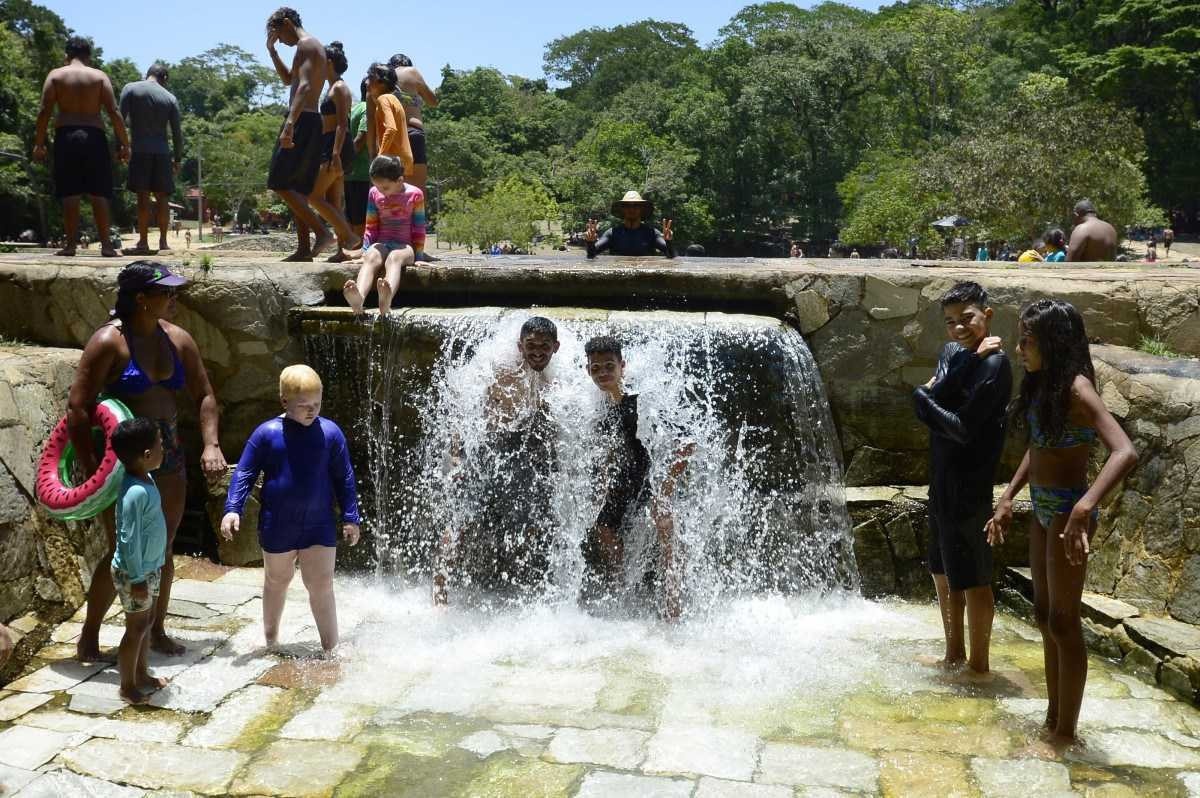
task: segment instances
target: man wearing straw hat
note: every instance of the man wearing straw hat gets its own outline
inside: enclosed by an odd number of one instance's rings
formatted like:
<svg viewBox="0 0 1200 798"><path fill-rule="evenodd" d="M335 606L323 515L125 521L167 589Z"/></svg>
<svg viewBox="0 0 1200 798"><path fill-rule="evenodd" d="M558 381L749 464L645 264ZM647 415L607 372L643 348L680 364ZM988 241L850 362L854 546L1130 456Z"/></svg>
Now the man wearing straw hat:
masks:
<svg viewBox="0 0 1200 798"><path fill-rule="evenodd" d="M633 256L645 256L661 253L668 258L674 258L672 220L664 218L661 233L652 226L643 222L653 216L653 204L642 198L639 192L631 190L626 193L623 198L612 205L612 215L622 218L622 223L614 226L598 237L596 220L589 220L586 233L587 257L591 259L601 252L607 251L614 255Z"/></svg>

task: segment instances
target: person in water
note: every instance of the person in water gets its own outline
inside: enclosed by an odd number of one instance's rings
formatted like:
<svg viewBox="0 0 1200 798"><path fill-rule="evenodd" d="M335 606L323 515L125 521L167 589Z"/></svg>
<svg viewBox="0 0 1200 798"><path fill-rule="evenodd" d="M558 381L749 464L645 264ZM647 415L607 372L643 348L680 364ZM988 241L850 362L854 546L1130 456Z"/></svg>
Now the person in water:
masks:
<svg viewBox="0 0 1200 798"><path fill-rule="evenodd" d="M645 199L636 191L628 191L621 200L614 203L611 210L613 215L621 218L621 223L610 228L602 235L598 235L596 220L589 220L585 236L588 258L592 259L602 252L626 256L646 256L660 253L669 259L674 257L672 220L664 218L661 233L644 222L653 217L653 204Z"/></svg>
<svg viewBox="0 0 1200 798"><path fill-rule="evenodd" d="M927 563L935 585L945 633L945 655L938 664L954 668L966 663L974 674L988 674L990 637L995 612L992 588L992 554L984 527L990 515L995 472L1004 447L1007 405L1012 391L1012 371L998 337L991 337L989 327L993 314L985 288L972 281L956 284L941 299L945 328L950 341L942 348L934 378L913 392L916 415L930 430L929 550ZM964 632L964 613L970 632L970 656L968 660Z"/></svg>
<svg viewBox="0 0 1200 798"><path fill-rule="evenodd" d="M148 672L149 632L160 590L160 572L166 557L167 528L161 501L152 473L161 465L164 455L163 441L158 427L150 418L134 418L120 423L112 435L112 447L126 470L116 501L116 547L111 566L111 578L125 614L125 631L118 649L119 696L131 705L145 703L149 698L141 689L157 690L166 685L166 680L152 675Z"/></svg>
<svg viewBox="0 0 1200 798"><path fill-rule="evenodd" d="M357 280L347 280L343 287L344 296L356 315L363 315L365 299L373 282L376 287L380 316L388 315L395 292L399 289L406 268L414 263L416 253L423 251L426 238L426 219L423 191L405 182L403 165L398 157L380 154L373 161L369 172L374 187L369 190L363 245L362 261Z"/></svg>
<svg viewBox="0 0 1200 798"><path fill-rule="evenodd" d="M288 110L271 158L267 187L278 194L290 210L297 223L298 245L297 251L283 260L291 262L308 262L335 242L309 203L321 166L323 124L318 102L328 71L324 45L303 29L299 12L287 7L280 7L267 20L267 48L275 69L283 83L289 86ZM291 66L285 64L275 49L276 42L297 48ZM336 225L338 238L343 241L354 236L344 219L342 225ZM316 231L315 241L310 242L309 231Z"/></svg>
<svg viewBox="0 0 1200 798"><path fill-rule="evenodd" d="M91 66L92 42L80 36L71 36L66 43L66 65L49 71L43 86L32 155L34 161L44 161L47 156L46 144L48 123L56 108L53 166L55 196L62 201L66 242L54 255L75 256L80 239L80 197L85 194L89 196L101 245L101 255L114 258L118 253L108 238L110 203L113 196L113 179L111 158L101 116L102 109L110 119L119 143L118 156L122 163L130 158L130 142L109 78L104 72Z"/></svg>
<svg viewBox="0 0 1200 798"><path fill-rule="evenodd" d="M446 530L441 540L434 578L434 603L447 603L450 569L474 573L476 580L489 587L529 591L544 583L553 520L550 507L557 464L556 442L559 431L544 398L552 383L547 370L560 345L556 325L549 319L535 315L524 322L517 337L518 362L498 367L484 399L486 431L484 445L468 460L461 439L451 443L451 478L464 503L472 506L473 516L462 530Z"/></svg>
<svg viewBox="0 0 1200 798"><path fill-rule="evenodd" d="M90 338L83 351L68 398L68 428L82 475L91 475L99 464L92 438L91 412L104 394L122 401L136 416L150 418L159 426L165 455L154 475L167 523L167 553L161 572L161 592L150 634L152 649L170 655L182 654L184 648L167 637L164 625L174 572L172 556L174 538L183 516L187 491L186 458L177 425L177 393L184 389L198 405L199 427L204 446L199 463L208 479L218 479L228 468L218 442L219 405L196 343L189 333L169 321L176 313L178 292L188 281L172 273L165 263L140 259L126 266L119 274L116 304L110 318ZM77 647L77 657L84 661L102 660L98 639L101 624L116 594L108 572L115 543L113 511L109 510L102 516L109 538L106 555L99 560L88 590L86 615Z"/></svg>
<svg viewBox="0 0 1200 798"><path fill-rule="evenodd" d="M228 541L239 531L244 504L260 473L264 474L258 530L264 561L263 619L266 645L273 648L278 644L279 627L289 585L298 565L323 649L328 655L339 642L333 582L338 525L333 509L335 498L341 513L341 531L352 547L360 538L360 519L354 473L345 436L336 423L320 415L324 387L318 374L306 365L292 365L280 372L279 387L283 414L260 425L246 443L229 488L220 533Z"/></svg>
<svg viewBox="0 0 1200 798"><path fill-rule="evenodd" d="M651 433L638 409L638 396L624 391L625 362L620 341L607 335L590 339L585 346L588 374L605 396L605 409L596 429L602 452L599 479L601 506L596 521L583 544L583 554L592 588L612 593L619 586L625 565L625 539L637 517L646 515L647 508L657 534L658 562L650 577L660 582L662 612L669 620L678 618L681 608L681 570L678 561L670 504L677 484L696 445L683 439L659 489L655 493L650 482L651 457L642 439Z"/></svg>
<svg viewBox="0 0 1200 798"><path fill-rule="evenodd" d="M339 232L338 249L326 260L336 263L351 259L345 250L360 250L362 237L355 232L343 212L344 200L343 178L346 170L353 164L355 153L354 142L348 129L353 98L349 86L342 77L348 66L342 43L336 41L325 47L326 79L330 86L319 107L322 121L321 161L314 186L307 202ZM301 230L301 239L307 240L309 231Z"/></svg>
<svg viewBox="0 0 1200 798"><path fill-rule="evenodd" d="M1048 702L1045 724L1048 744L1058 751L1074 742L1087 674L1087 653L1082 631L1080 607L1091 537L1096 527L1097 508L1106 495L1119 486L1138 461L1133 444L1098 396L1084 319L1070 303L1043 298L1026 307L1019 319L1018 351L1026 371L1011 415L1027 428L1029 446L1018 469L999 500L987 528L990 543L1002 543L1011 523L1013 500L1028 482L1034 511L1030 532L1030 561L1034 593L1034 617L1042 634ZM1089 460L1098 437L1110 454L1089 486Z"/></svg>

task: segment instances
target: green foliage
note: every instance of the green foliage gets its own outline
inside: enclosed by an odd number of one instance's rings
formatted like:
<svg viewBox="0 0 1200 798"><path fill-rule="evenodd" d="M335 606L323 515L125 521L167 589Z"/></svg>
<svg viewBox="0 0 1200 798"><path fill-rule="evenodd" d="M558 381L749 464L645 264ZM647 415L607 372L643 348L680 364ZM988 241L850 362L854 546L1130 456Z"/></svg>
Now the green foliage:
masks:
<svg viewBox="0 0 1200 798"><path fill-rule="evenodd" d="M263 200L270 201L264 190L272 150L279 133L280 117L272 112L260 110L239 115L221 115L213 123L194 117L188 117L185 136L190 152L203 158L202 173L206 204L218 212L242 219L249 212L263 206Z"/></svg>
<svg viewBox="0 0 1200 798"><path fill-rule="evenodd" d="M1181 357L1178 353L1174 351L1164 342L1156 338L1142 336L1138 348L1139 351L1158 357L1171 358L1176 358Z"/></svg>
<svg viewBox="0 0 1200 798"><path fill-rule="evenodd" d="M282 102L284 88L273 70L263 65L250 53L234 45L221 44L198 55L184 58L177 64L167 64L169 73L168 88L177 96L183 114L211 118L223 112L234 114L246 113L254 109Z"/></svg>
<svg viewBox="0 0 1200 798"><path fill-rule="evenodd" d="M877 153L863 160L837 187L846 209L846 220L840 231L840 239L844 244L866 246L888 244L903 246L915 235L922 251L934 250L942 244L942 237L928 224L949 212L954 203L947 194L926 191L921 188L917 161L914 157L890 153Z"/></svg>
<svg viewBox="0 0 1200 798"><path fill-rule="evenodd" d="M501 181L483 196L476 198L459 191L447 193L445 197L446 210L442 213L439 223L439 236L448 241L474 244L482 250L494 244L507 241L520 248L528 249L539 232L539 224L557 218L559 212L556 204L544 187L513 177Z"/></svg>

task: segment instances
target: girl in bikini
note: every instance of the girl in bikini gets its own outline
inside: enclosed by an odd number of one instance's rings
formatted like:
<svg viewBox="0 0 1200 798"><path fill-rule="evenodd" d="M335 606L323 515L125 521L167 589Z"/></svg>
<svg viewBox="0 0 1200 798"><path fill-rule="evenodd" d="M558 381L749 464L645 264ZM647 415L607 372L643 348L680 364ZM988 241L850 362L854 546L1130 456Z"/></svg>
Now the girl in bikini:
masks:
<svg viewBox="0 0 1200 798"><path fill-rule="evenodd" d="M1035 598L1035 618L1042 635L1048 697L1046 724L1047 741L1056 751L1076 742L1076 727L1087 676L1087 654L1082 633L1080 609L1090 538L1095 529L1098 504L1119 485L1138 461L1132 443L1099 398L1083 319L1073 305L1059 300L1041 299L1028 306L1020 316L1018 348L1026 373L1012 411L1015 421L1028 429L1029 448L986 526L990 544L1001 544L1011 522L1013 499L1028 481L1034 510L1030 533L1030 558ZM1111 453L1093 483L1088 485L1088 458L1098 437Z"/></svg>

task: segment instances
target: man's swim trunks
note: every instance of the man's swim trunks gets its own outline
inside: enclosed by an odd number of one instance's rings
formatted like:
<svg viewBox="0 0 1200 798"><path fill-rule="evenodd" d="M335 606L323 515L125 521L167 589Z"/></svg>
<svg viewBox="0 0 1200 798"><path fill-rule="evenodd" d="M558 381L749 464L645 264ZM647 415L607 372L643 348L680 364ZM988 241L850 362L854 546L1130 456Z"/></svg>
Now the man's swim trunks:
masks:
<svg viewBox="0 0 1200 798"><path fill-rule="evenodd" d="M172 157L168 155L140 152L134 152L131 156L128 169L129 173L127 187L132 192L168 193L174 192L174 173Z"/></svg>
<svg viewBox="0 0 1200 798"><path fill-rule="evenodd" d="M55 129L53 171L56 197L60 198L84 195L113 198L112 160L106 136L102 129L94 126L62 126Z"/></svg>
<svg viewBox="0 0 1200 798"><path fill-rule="evenodd" d="M991 507L984 507L972 516L966 518L941 516L931 510L928 517L930 534L928 552L929 570L933 575L946 575L951 590L958 591L991 585L993 552L986 539L985 525L992 515Z"/></svg>
<svg viewBox="0 0 1200 798"><path fill-rule="evenodd" d="M305 195L310 194L315 184L321 162L322 150L322 121L319 113L306 111L301 114L293 127L293 147L285 149L276 142L270 165L267 186L276 191L295 191Z"/></svg>
<svg viewBox="0 0 1200 798"><path fill-rule="evenodd" d="M421 128L409 127L407 130L410 146L413 156L413 163L417 165L423 165L428 163L427 159L425 131Z"/></svg>

